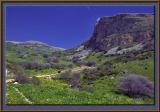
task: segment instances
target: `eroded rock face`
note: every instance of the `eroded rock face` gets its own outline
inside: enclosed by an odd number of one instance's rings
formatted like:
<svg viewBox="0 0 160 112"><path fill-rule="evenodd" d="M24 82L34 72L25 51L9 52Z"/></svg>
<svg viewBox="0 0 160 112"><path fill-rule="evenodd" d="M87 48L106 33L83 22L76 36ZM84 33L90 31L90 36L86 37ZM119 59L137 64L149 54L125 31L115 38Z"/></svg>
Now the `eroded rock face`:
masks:
<svg viewBox="0 0 160 112"><path fill-rule="evenodd" d="M75 57L78 57L79 59L83 59L92 51L88 50L83 50L79 51L73 55L67 57L67 58L72 59Z"/></svg>
<svg viewBox="0 0 160 112"><path fill-rule="evenodd" d="M94 29L93 33L91 37L84 45L85 49L89 49L103 51L107 51L112 48L115 47L120 46L124 46L142 43L145 44L147 43L147 46L153 48L153 44L150 44L154 38L154 15L152 14L120 14L110 17L101 17L97 22Z"/></svg>

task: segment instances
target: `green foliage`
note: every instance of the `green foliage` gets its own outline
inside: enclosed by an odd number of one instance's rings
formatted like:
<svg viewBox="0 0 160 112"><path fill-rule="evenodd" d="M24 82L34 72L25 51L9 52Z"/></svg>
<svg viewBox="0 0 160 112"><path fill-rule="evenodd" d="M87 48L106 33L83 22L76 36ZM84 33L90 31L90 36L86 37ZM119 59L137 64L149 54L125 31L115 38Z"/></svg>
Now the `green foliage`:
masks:
<svg viewBox="0 0 160 112"><path fill-rule="evenodd" d="M112 56L109 57L105 56L103 52L96 52L98 53L94 52L92 53L86 57L86 60L89 61L95 61L97 65L100 65L107 61L110 61L116 57L110 57Z"/></svg>
<svg viewBox="0 0 160 112"><path fill-rule="evenodd" d="M14 86L20 90L26 97L27 98L35 104L144 104L153 103L153 99L151 102L151 99L145 99L145 102L144 100L140 98L138 99L134 99L129 97L122 94L117 94L114 90L116 84L115 80L107 78L105 79L100 79L94 82L94 85L89 87L89 89L85 90L71 89L69 85L61 81L57 80L42 80L42 84L38 86L36 85L29 84L17 85L12 85L10 86ZM93 90L93 92L88 92L91 90ZM14 102L14 104L16 103L18 102Z"/></svg>
<svg viewBox="0 0 160 112"><path fill-rule="evenodd" d="M145 76L151 80L152 81L154 81L154 60L152 57L151 59L141 60L142 61L136 60L125 63L116 63L113 65L117 68L116 69L123 71L121 70L126 70L131 73L140 74Z"/></svg>
<svg viewBox="0 0 160 112"><path fill-rule="evenodd" d="M117 93L116 84L117 86L117 81L123 73L124 70L130 73L140 74L147 77L153 82L154 80L154 54L152 51L150 56L148 56L148 51L144 52L140 52L132 53L134 58L126 56L105 56L103 52L94 52L88 55L83 61L96 61L96 67L100 68L95 70L98 71L90 70L86 70L85 72L78 74L74 74L70 71L62 72L64 70L73 69L78 66L69 60L65 60L64 56L70 55L66 52L54 52L50 51L46 48L38 48L38 50L34 50L29 48L20 48L19 46L11 45L6 46L6 63L7 65L24 61L35 61L39 63L44 64L47 58L51 56L56 56L60 59L57 63L58 67L62 65L62 69L56 69L56 65L53 64L53 68L45 68L42 70L23 70L23 68L13 64L11 68L18 78L29 81L25 84L24 81L20 84L15 85L13 84L7 85L6 90L6 94L7 104L28 104L23 97L19 97L19 94L15 91L14 87L18 88L20 92L22 92L25 96L27 98L35 104L154 104L154 97L148 98L131 98L123 94ZM73 79L76 79L76 83L81 86L73 89L71 88L72 84L67 82L73 81L71 82L75 83ZM47 80L42 77L38 77L42 75L49 75L54 77L55 79L51 80ZM18 57L17 52L20 51L24 52L27 54L26 56ZM56 80L57 77L65 79L66 80ZM28 77L33 77L28 80ZM148 57L142 57L146 55ZM109 62L112 64L107 64ZM114 60L118 59L118 61ZM29 54L28 56L27 51ZM47 54L47 56L44 55ZM119 73L122 72L122 74Z"/></svg>
<svg viewBox="0 0 160 112"><path fill-rule="evenodd" d="M24 98L23 98L18 94L17 93L14 87L15 86L7 85L6 90L6 104L27 104L29 103L25 101Z"/></svg>
<svg viewBox="0 0 160 112"><path fill-rule="evenodd" d="M35 76L46 75L53 74L57 74L58 70L56 69L50 68L46 68L48 69L38 70L26 70L26 73L30 76Z"/></svg>

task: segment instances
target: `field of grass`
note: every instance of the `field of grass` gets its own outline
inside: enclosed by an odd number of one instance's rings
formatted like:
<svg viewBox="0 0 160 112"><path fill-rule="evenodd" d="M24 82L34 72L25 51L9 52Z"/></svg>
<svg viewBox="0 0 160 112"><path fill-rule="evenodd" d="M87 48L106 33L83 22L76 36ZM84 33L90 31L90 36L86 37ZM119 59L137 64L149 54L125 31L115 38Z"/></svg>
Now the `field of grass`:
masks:
<svg viewBox="0 0 160 112"><path fill-rule="evenodd" d="M47 80L41 79L41 83L40 85L26 84L20 84L16 85L12 84L7 86L7 95L8 93L7 100L7 104L27 104L23 99L16 94L13 87L18 88L20 92L22 92L25 96L27 98L34 104L148 104L153 103L154 100L149 98L148 99L138 98L131 98L122 94L117 93L116 90L116 78L114 79L110 79L110 77L104 77L104 78L94 81L94 84L92 85L86 86L87 89L82 91L83 90L74 89L70 88L70 86L64 82L63 81L55 80Z"/></svg>
<svg viewBox="0 0 160 112"><path fill-rule="evenodd" d="M120 71L125 70L126 70L130 73L132 73L141 75L145 76L152 81L154 81L154 56L152 52L152 57L151 57L148 59L142 60L138 60L128 61L127 63L121 62L117 63L113 63L113 65L117 68L114 68ZM113 60L117 57L115 56L109 56L107 57L101 54L103 53L100 52L98 53L93 53L89 55L89 56L85 59L90 61L94 61L98 64L96 65L100 65L107 61L109 62L110 60L112 63L112 59Z"/></svg>
<svg viewBox="0 0 160 112"><path fill-rule="evenodd" d="M14 87L15 86L7 85L6 90L6 100L7 104L28 104L24 99L24 98L19 95L16 91Z"/></svg>
<svg viewBox="0 0 160 112"><path fill-rule="evenodd" d="M107 61L109 61L115 58L116 57L113 57L109 56L111 57L104 56L102 52L99 52L97 53L94 52L92 53L86 57L86 60L89 61L95 61L97 65L100 65Z"/></svg>
<svg viewBox="0 0 160 112"><path fill-rule="evenodd" d="M142 75L146 77L152 81L154 81L154 60L152 57L151 59L141 60L142 61L138 60L130 61L126 63L116 63L115 65L116 69L122 70L126 70L130 73Z"/></svg>
<svg viewBox="0 0 160 112"><path fill-rule="evenodd" d="M26 74L29 76L35 76L46 75L57 74L58 72L58 70L57 69L49 68L48 69L38 70L26 70Z"/></svg>
<svg viewBox="0 0 160 112"><path fill-rule="evenodd" d="M88 104L105 104L103 105L110 104L153 104L154 102L154 97L149 98L147 97L132 98L126 95L117 92L117 82L121 76L121 74L117 74L119 75L104 76L92 81L92 84L87 84L82 81L82 85L85 89L82 90L77 88L75 89L71 88L69 84L61 80L48 80L41 77L39 77L41 83L40 85L28 84L7 84L6 89L6 103L9 104L28 104L24 98L19 95L15 89L16 88L30 101L34 104ZM153 55L151 58L143 60L134 60L123 63L124 62L113 63L113 66L115 66L115 70L122 71L126 70L129 73L137 74L142 75L146 77L151 81L153 82L154 80L154 60ZM108 57L104 56L101 52L97 53L93 53L89 55L86 59L86 60L91 61L95 61L97 64L97 66L101 65L107 61L111 61L115 59L117 57ZM25 70L26 74L29 76L35 76L46 75L57 74L59 70L51 68L47 68L49 69L37 70ZM73 64L73 68L77 66L71 62L66 61L64 60L60 60L59 63L60 64L66 65ZM13 61L19 61L23 60L22 58L18 58L13 52L12 56L15 56ZM7 53L7 58L11 59L10 55L8 54ZM28 58L24 60L30 60L28 56ZM83 76L83 74L80 75Z"/></svg>

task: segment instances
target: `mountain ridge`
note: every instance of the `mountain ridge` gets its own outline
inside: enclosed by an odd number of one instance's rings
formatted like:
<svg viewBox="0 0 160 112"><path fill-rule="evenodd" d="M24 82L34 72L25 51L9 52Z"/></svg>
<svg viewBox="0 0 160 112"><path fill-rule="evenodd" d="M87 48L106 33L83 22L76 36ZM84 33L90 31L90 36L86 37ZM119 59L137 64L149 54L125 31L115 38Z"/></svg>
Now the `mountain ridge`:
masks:
<svg viewBox="0 0 160 112"><path fill-rule="evenodd" d="M64 48L52 46L46 43L40 41L31 40L22 42L18 41L5 41L8 42L15 44L24 45L28 45L29 48L29 45L39 45L48 47L53 49L54 50L64 51L65 49Z"/></svg>
<svg viewBox="0 0 160 112"><path fill-rule="evenodd" d="M106 16L99 18L99 20L96 24L93 31L92 35L89 40L84 43L85 49L89 49L101 51L107 51L112 48L115 47L123 45L129 45L133 44L146 43L154 39L154 15L149 13L145 14L139 13L127 13L125 14L119 14L112 16L106 17ZM152 45L152 50L153 48L153 43Z"/></svg>

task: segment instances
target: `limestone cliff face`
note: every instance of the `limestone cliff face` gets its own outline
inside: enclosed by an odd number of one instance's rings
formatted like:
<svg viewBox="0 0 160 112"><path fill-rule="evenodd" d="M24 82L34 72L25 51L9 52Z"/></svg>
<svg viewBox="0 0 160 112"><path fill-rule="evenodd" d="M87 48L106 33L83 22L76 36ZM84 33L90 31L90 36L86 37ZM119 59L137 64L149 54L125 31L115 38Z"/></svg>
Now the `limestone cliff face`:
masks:
<svg viewBox="0 0 160 112"><path fill-rule="evenodd" d="M91 37L88 41L84 43L84 47L85 49L89 49L101 51L108 51L108 50L117 46L130 46L135 45L141 43L144 45L144 48L151 49L155 48L154 47L154 15L152 14L120 14L110 17L101 17L97 22L94 29L93 33Z"/></svg>

